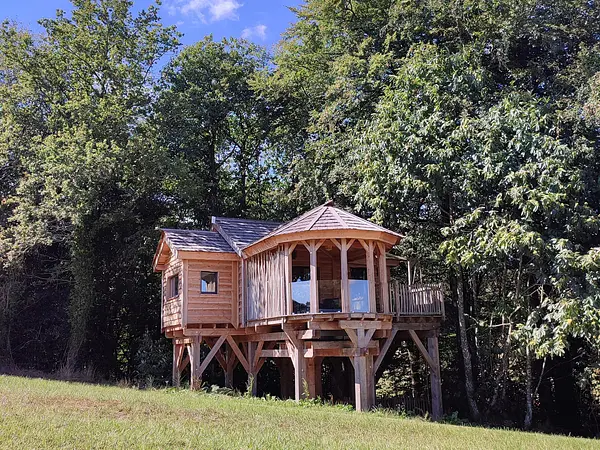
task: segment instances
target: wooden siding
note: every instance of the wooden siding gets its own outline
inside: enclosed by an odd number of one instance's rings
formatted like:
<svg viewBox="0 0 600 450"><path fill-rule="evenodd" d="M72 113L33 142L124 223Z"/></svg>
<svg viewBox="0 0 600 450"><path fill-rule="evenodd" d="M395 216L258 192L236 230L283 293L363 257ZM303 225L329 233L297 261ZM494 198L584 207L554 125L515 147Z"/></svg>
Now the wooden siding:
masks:
<svg viewBox="0 0 600 450"><path fill-rule="evenodd" d="M254 320L281 316L285 314L285 309L286 299L285 294L286 290L285 281L285 252L283 246L279 246L277 249L258 254L250 258L246 261L247 291L247 320Z"/></svg>
<svg viewBox="0 0 600 450"><path fill-rule="evenodd" d="M234 267L238 262L218 260L187 260L187 324L215 323L213 324L231 323L237 326L237 315L234 311L234 307L237 308L237 272L235 283L233 279ZM201 289L201 271L218 272L217 294L202 294Z"/></svg>
<svg viewBox="0 0 600 450"><path fill-rule="evenodd" d="M162 302L162 328L181 326L182 322L182 310L183 290L182 261L176 258L171 254L168 261L166 270L162 271L162 293L163 297ZM168 279L175 275L179 275L179 295L173 298L169 298L169 286Z"/></svg>

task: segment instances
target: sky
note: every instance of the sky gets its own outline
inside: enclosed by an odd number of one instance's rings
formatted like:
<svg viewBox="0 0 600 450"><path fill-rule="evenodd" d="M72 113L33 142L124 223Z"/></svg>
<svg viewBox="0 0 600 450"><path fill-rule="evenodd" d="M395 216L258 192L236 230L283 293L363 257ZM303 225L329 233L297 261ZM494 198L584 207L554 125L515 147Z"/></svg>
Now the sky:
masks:
<svg viewBox="0 0 600 450"><path fill-rule="evenodd" d="M256 43L263 45L272 50L282 33L296 17L287 7L300 5L300 0L163 0L161 11L162 22L166 25L177 25L178 30L183 33L182 44L188 45L201 40L204 36L212 33L217 41L225 37L243 37ZM54 17L57 9L69 11L72 4L67 0L0 0L0 21L7 19L13 20L25 27L34 30L40 30L37 21L42 18ZM145 9L154 0L134 0L134 10Z"/></svg>

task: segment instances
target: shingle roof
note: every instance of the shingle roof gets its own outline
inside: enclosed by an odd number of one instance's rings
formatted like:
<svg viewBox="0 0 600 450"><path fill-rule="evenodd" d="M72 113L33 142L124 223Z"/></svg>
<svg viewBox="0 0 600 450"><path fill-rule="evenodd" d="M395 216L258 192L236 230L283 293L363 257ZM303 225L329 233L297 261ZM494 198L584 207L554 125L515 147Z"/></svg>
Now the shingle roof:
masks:
<svg viewBox="0 0 600 450"><path fill-rule="evenodd" d="M300 232L320 230L333 230L346 229L383 232L401 237L401 235L369 221L334 206L331 200L282 225L263 237L262 240L275 236Z"/></svg>
<svg viewBox="0 0 600 450"><path fill-rule="evenodd" d="M169 246L173 249L184 251L222 252L234 253L234 251L228 243L218 232L212 231L191 230L179 229L161 229Z"/></svg>
<svg viewBox="0 0 600 450"><path fill-rule="evenodd" d="M281 222L275 222L235 218L213 217L213 228L219 230L232 248L239 253L245 247L262 238L281 225Z"/></svg>

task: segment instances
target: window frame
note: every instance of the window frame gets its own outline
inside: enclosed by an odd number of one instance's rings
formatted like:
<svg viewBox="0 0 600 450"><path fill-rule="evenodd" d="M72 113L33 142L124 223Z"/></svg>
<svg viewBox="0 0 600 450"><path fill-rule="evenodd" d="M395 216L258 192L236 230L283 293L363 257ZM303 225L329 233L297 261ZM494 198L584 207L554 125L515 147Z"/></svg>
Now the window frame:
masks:
<svg viewBox="0 0 600 450"><path fill-rule="evenodd" d="M178 298L180 294L180 289L179 284L180 280L180 276L179 272L171 275L167 278L167 290L168 294L167 297L167 301ZM177 293L173 294L173 286L177 287L176 288L176 292ZM175 279L177 280L175 284L174 285L173 280Z"/></svg>
<svg viewBox="0 0 600 450"><path fill-rule="evenodd" d="M218 295L219 287L219 273L218 271L208 270L201 270L200 273L200 291L201 295ZM215 290L213 291L204 291L203 288L203 274L206 274L214 274L215 276Z"/></svg>

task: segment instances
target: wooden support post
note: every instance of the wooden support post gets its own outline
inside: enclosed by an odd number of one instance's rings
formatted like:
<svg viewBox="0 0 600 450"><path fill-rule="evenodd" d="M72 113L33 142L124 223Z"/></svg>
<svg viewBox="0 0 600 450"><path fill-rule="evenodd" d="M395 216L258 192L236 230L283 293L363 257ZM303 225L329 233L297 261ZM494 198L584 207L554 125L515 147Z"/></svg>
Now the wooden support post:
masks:
<svg viewBox="0 0 600 450"><path fill-rule="evenodd" d="M233 375L234 371L237 361L237 359L230 346L227 346L225 357L226 363L226 368L224 372L225 374L225 386L229 388L233 388Z"/></svg>
<svg viewBox="0 0 600 450"><path fill-rule="evenodd" d="M248 373L248 382L251 388L251 395L256 396L258 391L257 386L258 381L257 376L257 371L256 369L257 365L257 361L260 357L260 353L257 350L257 342L247 342L247 359L250 366L250 370Z"/></svg>
<svg viewBox="0 0 600 450"><path fill-rule="evenodd" d="M369 411L375 404L375 392L373 366L373 356L360 356L358 357L353 357L353 361L355 377L355 396L356 410L362 412Z"/></svg>
<svg viewBox="0 0 600 450"><path fill-rule="evenodd" d="M290 244L285 244L285 278L286 290L285 288L286 296L286 314L289 315L293 314L293 309L292 286L292 265L293 263L292 258L292 254L293 248L290 247Z"/></svg>
<svg viewBox="0 0 600 450"><path fill-rule="evenodd" d="M317 248L314 240L310 241L308 249L310 254L310 312L314 314L319 312L318 295L318 283L317 276L318 278L317 263Z"/></svg>
<svg viewBox="0 0 600 450"><path fill-rule="evenodd" d="M227 338L226 338L232 349L237 358L242 365L246 371L248 373L251 369L249 364L246 358L231 335L228 335Z"/></svg>
<svg viewBox="0 0 600 450"><path fill-rule="evenodd" d="M200 389L201 383L201 377L203 375L199 371L201 363L200 358L200 353L202 340L202 336L195 336L192 341L188 348L189 350L191 369L191 374L190 389L195 390Z"/></svg>
<svg viewBox="0 0 600 450"><path fill-rule="evenodd" d="M341 246L340 250L341 258L341 290L342 312L347 313L351 312L350 305L350 298L348 270L348 256L347 258L348 248L347 241L345 238L341 240Z"/></svg>
<svg viewBox="0 0 600 450"><path fill-rule="evenodd" d="M376 302L376 285L374 259L374 242L372 241L359 240L365 251L366 258L367 274L368 285L369 307L369 312L373 313L377 313Z"/></svg>
<svg viewBox="0 0 600 450"><path fill-rule="evenodd" d="M279 371L280 377L280 395L282 399L294 398L294 368L291 359L285 358L274 358L275 363Z"/></svg>
<svg viewBox="0 0 600 450"><path fill-rule="evenodd" d="M428 337L428 353L436 368L430 371L431 392L432 412L432 416L433 420L440 420L443 414L442 399L441 382L439 360L438 338L437 335L433 337Z"/></svg>
<svg viewBox="0 0 600 450"><path fill-rule="evenodd" d="M173 357L172 378L172 382L173 386L178 387L180 386L181 373L182 367L181 369L181 364L183 357L183 353L185 348L184 344L179 344L173 339Z"/></svg>
<svg viewBox="0 0 600 450"><path fill-rule="evenodd" d="M286 344L294 369L294 384L295 400L298 401L305 397L304 386L306 379L306 360L304 356L304 345L303 341L298 339L295 332L291 331L286 331L287 339Z"/></svg>
<svg viewBox="0 0 600 450"><path fill-rule="evenodd" d="M316 398L322 396L322 379L321 369L322 357L315 357L311 358L306 358L306 382L307 382L309 398Z"/></svg>
<svg viewBox="0 0 600 450"><path fill-rule="evenodd" d="M385 245L378 241L377 245L379 252L379 273L381 293L381 299L384 313L390 313L391 310L390 305L390 300L388 280L388 272L387 268L386 259Z"/></svg>

